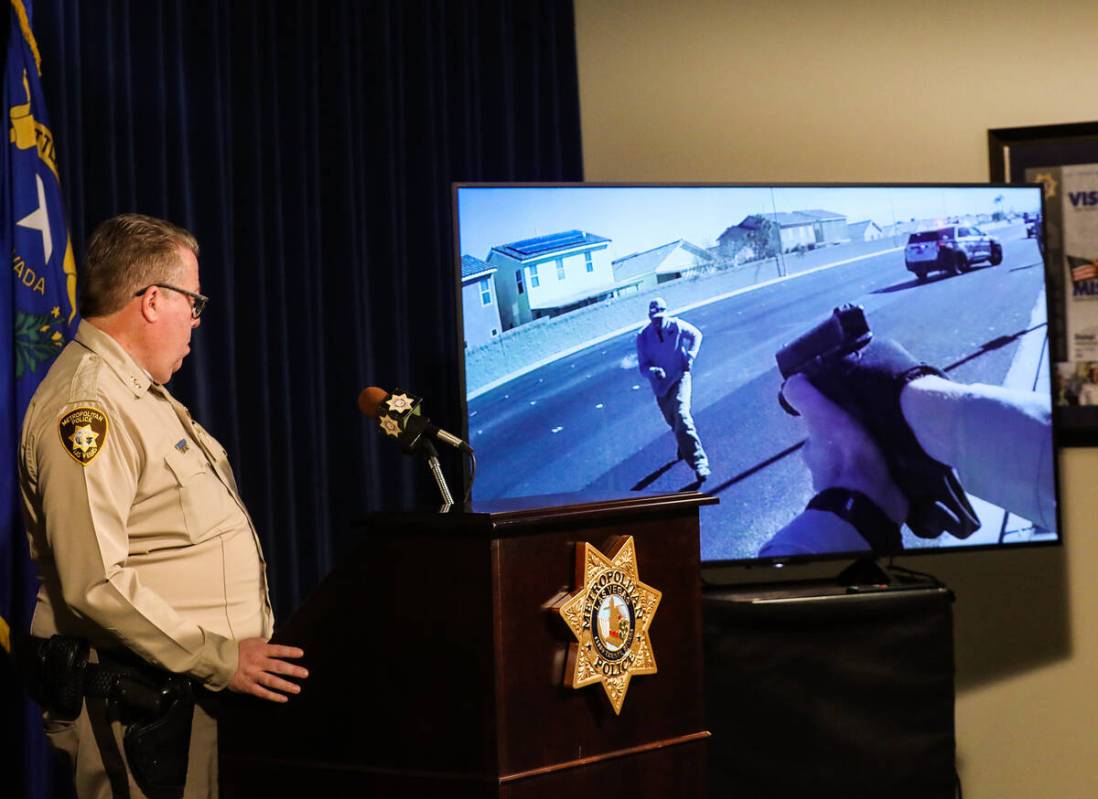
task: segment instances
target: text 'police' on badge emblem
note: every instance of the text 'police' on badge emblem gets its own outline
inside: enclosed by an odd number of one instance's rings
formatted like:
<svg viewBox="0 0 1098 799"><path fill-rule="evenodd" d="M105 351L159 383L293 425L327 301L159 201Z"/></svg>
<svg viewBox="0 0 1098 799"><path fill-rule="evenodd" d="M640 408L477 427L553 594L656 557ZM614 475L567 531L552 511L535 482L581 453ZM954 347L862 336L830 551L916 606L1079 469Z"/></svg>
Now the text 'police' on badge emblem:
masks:
<svg viewBox="0 0 1098 799"><path fill-rule="evenodd" d="M79 407L65 414L59 421L58 426L61 442L70 456L84 467L93 460L105 446L108 434L109 420L106 414L99 409L84 407Z"/></svg>
<svg viewBox="0 0 1098 799"><path fill-rule="evenodd" d="M657 668L648 631L661 598L661 592L641 582L638 574L633 536L624 536L612 540L610 548L613 553L609 558L589 543L576 544L576 591L557 604L557 610L578 641L570 645L564 680L566 686L578 689L597 682L601 683L616 714L620 714L632 676L657 673Z"/></svg>

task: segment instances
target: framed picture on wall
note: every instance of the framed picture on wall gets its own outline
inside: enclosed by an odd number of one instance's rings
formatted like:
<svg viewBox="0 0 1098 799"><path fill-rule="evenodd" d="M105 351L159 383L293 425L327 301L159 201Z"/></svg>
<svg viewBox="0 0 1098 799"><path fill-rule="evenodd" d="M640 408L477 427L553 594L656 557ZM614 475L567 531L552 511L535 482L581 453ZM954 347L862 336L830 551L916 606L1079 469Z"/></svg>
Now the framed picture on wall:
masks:
<svg viewBox="0 0 1098 799"><path fill-rule="evenodd" d="M1098 122L1066 124L988 130L990 180L994 182L1035 182L1044 184L1044 219L1024 219L1026 235L1037 237L1045 256L1045 267L1049 273L1049 353L1053 368L1057 443L1068 446L1098 446Z"/></svg>

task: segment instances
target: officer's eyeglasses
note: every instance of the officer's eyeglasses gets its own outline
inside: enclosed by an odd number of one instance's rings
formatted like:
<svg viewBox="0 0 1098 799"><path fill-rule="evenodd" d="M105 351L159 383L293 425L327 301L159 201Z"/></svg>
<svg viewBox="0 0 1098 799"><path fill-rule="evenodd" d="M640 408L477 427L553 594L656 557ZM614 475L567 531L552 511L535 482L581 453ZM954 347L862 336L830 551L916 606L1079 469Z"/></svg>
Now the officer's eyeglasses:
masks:
<svg viewBox="0 0 1098 799"><path fill-rule="evenodd" d="M209 298L202 294L184 289L170 284L159 283L155 283L136 292L134 296L137 297L141 296L149 290L153 286L174 291L184 295L191 299L191 314L193 319L198 319L204 310L208 302Z"/></svg>

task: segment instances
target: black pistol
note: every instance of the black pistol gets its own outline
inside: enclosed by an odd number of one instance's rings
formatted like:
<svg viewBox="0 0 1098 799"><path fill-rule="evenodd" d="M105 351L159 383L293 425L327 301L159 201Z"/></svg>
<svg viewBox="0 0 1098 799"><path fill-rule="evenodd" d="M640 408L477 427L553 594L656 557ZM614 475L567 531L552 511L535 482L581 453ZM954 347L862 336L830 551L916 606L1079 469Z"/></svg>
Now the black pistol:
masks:
<svg viewBox="0 0 1098 799"><path fill-rule="evenodd" d="M930 457L918 442L902 414L899 399L903 387L916 377L933 374L945 377L940 370L916 360L899 345L886 340L875 340L861 305L845 305L835 309L827 319L776 352L777 365L784 380L796 373L804 374L817 389L862 424L883 452L892 477L910 503L907 525L918 537L932 539L946 532L963 540L980 528L980 523L953 468ZM798 414L779 393L779 401L789 414Z"/></svg>

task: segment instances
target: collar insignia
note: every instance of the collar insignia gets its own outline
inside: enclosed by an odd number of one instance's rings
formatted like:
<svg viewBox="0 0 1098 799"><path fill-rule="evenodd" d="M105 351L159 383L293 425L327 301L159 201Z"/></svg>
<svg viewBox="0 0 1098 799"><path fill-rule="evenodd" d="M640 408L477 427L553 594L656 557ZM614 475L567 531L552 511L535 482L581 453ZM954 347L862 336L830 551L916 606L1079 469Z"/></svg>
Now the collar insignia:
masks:
<svg viewBox="0 0 1098 799"><path fill-rule="evenodd" d="M587 542L576 544L576 591L563 599L556 609L577 640L570 645L564 681L566 686L577 689L600 682L615 712L619 716L632 676L656 674L657 668L648 631L662 596L661 592L641 582L638 574L633 536L621 536L610 543L612 554L609 558Z"/></svg>

